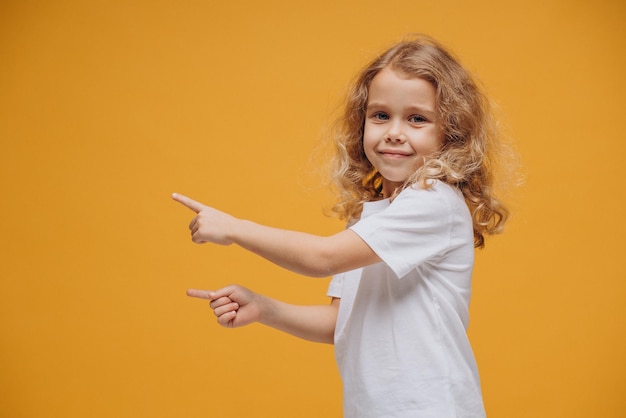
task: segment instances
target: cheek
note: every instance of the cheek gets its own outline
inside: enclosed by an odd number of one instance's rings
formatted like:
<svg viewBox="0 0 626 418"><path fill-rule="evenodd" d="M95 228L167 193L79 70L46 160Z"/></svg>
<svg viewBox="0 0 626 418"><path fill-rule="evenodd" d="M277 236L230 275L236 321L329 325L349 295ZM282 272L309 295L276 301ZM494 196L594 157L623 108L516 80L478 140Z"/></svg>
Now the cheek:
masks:
<svg viewBox="0 0 626 418"><path fill-rule="evenodd" d="M437 132L433 132L426 137L424 141L421 142L421 146L423 153L429 155L438 151L442 148L444 141L443 135L441 135Z"/></svg>
<svg viewBox="0 0 626 418"><path fill-rule="evenodd" d="M373 159L374 159L376 155L374 150L376 145L375 141L369 140L364 136L362 143L362 148L365 155L370 164L373 164Z"/></svg>
<svg viewBox="0 0 626 418"><path fill-rule="evenodd" d="M374 146L376 142L374 138L376 137L373 133L371 128L369 128L365 127L363 135L362 144L363 148L367 153L368 147L370 150Z"/></svg>
<svg viewBox="0 0 626 418"><path fill-rule="evenodd" d="M365 141L363 145L363 150L367 160L371 162L374 154L373 147L368 145Z"/></svg>

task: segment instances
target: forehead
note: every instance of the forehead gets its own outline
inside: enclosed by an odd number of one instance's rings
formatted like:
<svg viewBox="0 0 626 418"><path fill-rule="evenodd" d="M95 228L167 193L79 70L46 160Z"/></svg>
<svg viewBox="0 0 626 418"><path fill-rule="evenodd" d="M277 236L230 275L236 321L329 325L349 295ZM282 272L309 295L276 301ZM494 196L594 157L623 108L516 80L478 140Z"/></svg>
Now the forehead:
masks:
<svg viewBox="0 0 626 418"><path fill-rule="evenodd" d="M403 106L413 106L423 108L430 111L434 111L436 103L436 91L434 86L429 82L421 78L411 77L387 67L379 72L372 80L368 92L368 106L375 103L379 104Z"/></svg>

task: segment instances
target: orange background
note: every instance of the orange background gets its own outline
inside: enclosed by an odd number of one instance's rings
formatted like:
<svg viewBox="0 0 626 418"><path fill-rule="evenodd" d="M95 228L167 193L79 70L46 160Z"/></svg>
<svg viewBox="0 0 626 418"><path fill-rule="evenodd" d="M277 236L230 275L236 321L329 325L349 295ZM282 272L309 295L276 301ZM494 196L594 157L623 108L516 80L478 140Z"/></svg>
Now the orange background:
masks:
<svg viewBox="0 0 626 418"><path fill-rule="evenodd" d="M227 415L266 417L340 417L341 389L331 347L304 342L257 325L233 331L219 327L204 302L185 297L187 287L216 288L234 281L284 300L300 303L326 303L327 280L299 278L237 248L193 245L186 228L192 214L170 200L170 192L180 192L241 217L276 226L324 234L340 230L342 224L321 214L329 198L311 157L349 79L376 52L410 32L427 32L451 47L480 78L501 107L521 157L527 182L512 195L515 214L506 235L491 239L477 259L470 331L480 369L487 411L491 417L619 417L626 411L626 275L623 238L626 233L624 172L626 144L623 124L626 95L626 5L618 1L387 1L229 2L193 1L4 1L0 2L0 258L0 417L201 417Z"/></svg>

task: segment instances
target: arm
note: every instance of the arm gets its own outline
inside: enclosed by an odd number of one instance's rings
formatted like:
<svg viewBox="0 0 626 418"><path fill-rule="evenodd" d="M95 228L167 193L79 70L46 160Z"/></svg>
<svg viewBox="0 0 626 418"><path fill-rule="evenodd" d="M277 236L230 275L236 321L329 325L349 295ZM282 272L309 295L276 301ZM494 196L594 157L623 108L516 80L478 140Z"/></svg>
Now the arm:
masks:
<svg viewBox="0 0 626 418"><path fill-rule="evenodd" d="M236 244L284 268L303 275L315 277L325 277L371 264L381 261L373 251L360 237L349 229L327 237L263 226L250 221L238 219L227 214L206 206L182 195L174 194L172 198L197 213L189 226L192 233L192 240L197 243L210 242L223 245Z"/></svg>
<svg viewBox="0 0 626 418"><path fill-rule="evenodd" d="M332 344L334 340L334 334L339 304L339 299L333 299L330 305L297 306L289 304L258 294L238 285L232 285L216 291L212 291L191 289L187 291L188 296L210 300L210 305L218 319L218 323L226 327L238 327L257 322L306 340Z"/></svg>

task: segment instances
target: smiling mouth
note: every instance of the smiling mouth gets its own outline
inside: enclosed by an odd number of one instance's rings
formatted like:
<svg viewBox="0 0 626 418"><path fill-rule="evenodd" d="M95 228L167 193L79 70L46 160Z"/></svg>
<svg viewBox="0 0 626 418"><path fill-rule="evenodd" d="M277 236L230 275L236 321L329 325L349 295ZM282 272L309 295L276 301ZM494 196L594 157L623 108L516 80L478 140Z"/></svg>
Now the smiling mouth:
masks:
<svg viewBox="0 0 626 418"><path fill-rule="evenodd" d="M404 158L409 157L412 155L411 154L399 152L383 151L381 151L378 153L385 157L392 158Z"/></svg>

